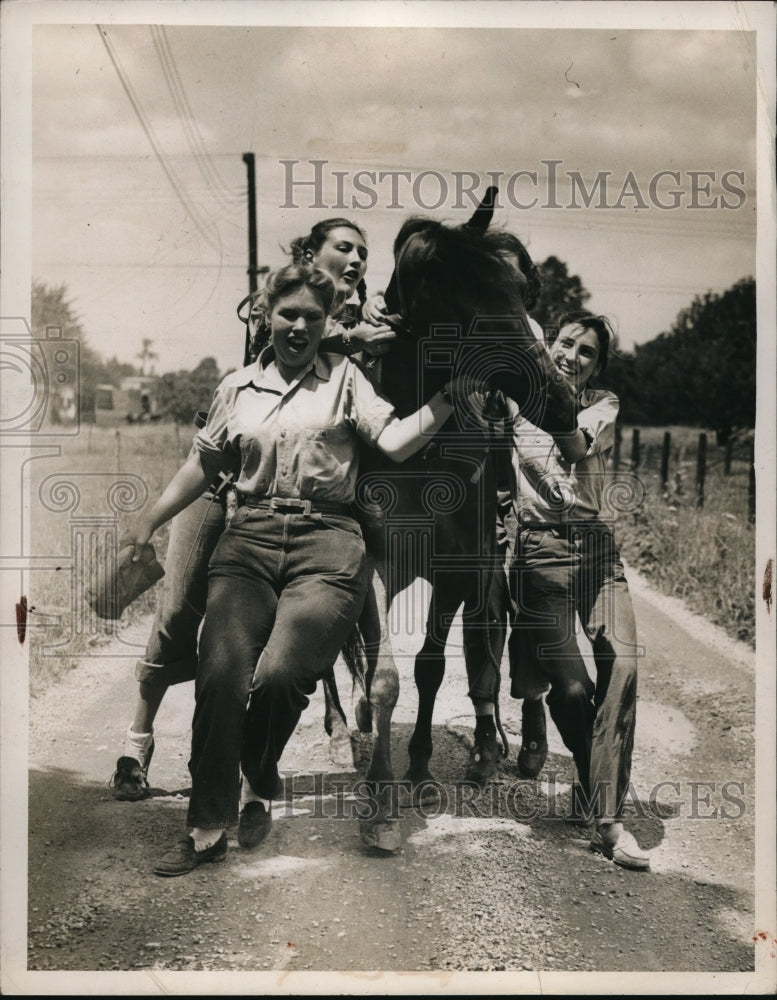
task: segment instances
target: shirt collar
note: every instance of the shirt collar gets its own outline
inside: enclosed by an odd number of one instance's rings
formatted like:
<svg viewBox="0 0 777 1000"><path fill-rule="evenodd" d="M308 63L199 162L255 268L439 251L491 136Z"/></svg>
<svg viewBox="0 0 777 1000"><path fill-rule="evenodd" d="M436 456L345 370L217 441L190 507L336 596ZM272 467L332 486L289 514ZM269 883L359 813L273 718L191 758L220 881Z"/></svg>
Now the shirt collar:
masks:
<svg viewBox="0 0 777 1000"><path fill-rule="evenodd" d="M256 388L262 388L264 382L263 373L268 364L275 359L275 353L272 345L267 345L261 352L254 363L246 368L237 376L239 387L252 385ZM318 379L325 382L330 380L332 365L327 356L318 353L297 382L301 381L309 371L313 371Z"/></svg>

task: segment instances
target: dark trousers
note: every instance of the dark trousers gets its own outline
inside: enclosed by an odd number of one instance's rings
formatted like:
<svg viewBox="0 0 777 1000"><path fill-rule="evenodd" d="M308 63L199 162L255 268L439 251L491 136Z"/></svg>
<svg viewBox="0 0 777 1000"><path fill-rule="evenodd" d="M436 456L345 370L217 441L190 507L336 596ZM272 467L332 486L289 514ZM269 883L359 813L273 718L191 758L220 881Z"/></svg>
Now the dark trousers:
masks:
<svg viewBox="0 0 777 1000"><path fill-rule="evenodd" d="M610 528L598 522L589 522L569 529L519 529L510 575L511 591L518 612L509 643L513 697L537 696L551 684L546 704L565 744L573 754L583 792L588 798L598 819L613 821L620 817L630 778L636 711L638 649L634 616L628 585ZM596 670L596 683L590 678L575 637L578 616L591 643Z"/></svg>
<svg viewBox="0 0 777 1000"><path fill-rule="evenodd" d="M350 517L339 515L272 513L264 509L239 507L211 558L206 619L201 633L190 768L193 783L188 815L190 827L226 828L237 817L240 768L256 794L269 800L275 796L279 777L278 762L319 679L330 670L362 610L367 586L364 546L359 525Z"/></svg>

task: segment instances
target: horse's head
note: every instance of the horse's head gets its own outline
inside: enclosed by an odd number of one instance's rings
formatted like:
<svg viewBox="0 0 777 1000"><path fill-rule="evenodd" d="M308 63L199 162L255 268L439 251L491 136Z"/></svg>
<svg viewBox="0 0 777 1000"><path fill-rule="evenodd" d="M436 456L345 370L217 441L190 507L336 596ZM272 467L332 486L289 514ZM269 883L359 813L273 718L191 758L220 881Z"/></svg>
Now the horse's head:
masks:
<svg viewBox="0 0 777 1000"><path fill-rule="evenodd" d="M475 316L525 316L524 305L528 287L525 261L532 262L519 240L510 233L489 230L496 190L492 188L467 224L450 226L427 217L413 217L405 221L394 242L395 269L385 295L388 312L401 315L405 332L416 338L427 337L431 325L458 325L466 332Z"/></svg>

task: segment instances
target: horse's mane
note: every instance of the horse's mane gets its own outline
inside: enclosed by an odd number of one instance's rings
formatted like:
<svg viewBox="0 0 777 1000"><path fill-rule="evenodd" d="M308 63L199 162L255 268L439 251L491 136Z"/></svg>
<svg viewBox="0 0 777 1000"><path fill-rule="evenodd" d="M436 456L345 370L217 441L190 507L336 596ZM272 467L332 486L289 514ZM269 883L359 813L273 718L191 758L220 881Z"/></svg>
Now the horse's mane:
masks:
<svg viewBox="0 0 777 1000"><path fill-rule="evenodd" d="M423 216L414 216L405 221L394 243L396 288L401 290L401 301L389 304L402 312L411 334L416 338L428 336L430 325L455 323L468 325L474 317L483 315L512 317L524 314L523 298L527 285L516 259L516 245L521 243L512 234L498 230L483 231L471 225L451 226Z"/></svg>

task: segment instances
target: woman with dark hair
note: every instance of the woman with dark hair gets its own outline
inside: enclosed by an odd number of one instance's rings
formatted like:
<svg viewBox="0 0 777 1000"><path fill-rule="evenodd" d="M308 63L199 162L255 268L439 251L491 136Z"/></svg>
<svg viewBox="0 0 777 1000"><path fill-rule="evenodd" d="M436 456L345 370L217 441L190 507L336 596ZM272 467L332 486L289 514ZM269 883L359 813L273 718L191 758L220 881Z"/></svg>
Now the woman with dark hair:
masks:
<svg viewBox="0 0 777 1000"><path fill-rule="evenodd" d="M123 753L118 760L112 780L115 799L137 802L148 794L148 771L154 750L154 721L169 686L193 680L196 674L198 634L205 608L208 562L225 525L225 491L223 481L212 487L173 520L165 563L166 574L160 586L154 622L143 659L136 664L136 677L139 683L133 721L125 736ZM364 230L348 219L337 217L318 221L308 233L292 240L288 252L294 263L307 262L328 272L335 284L336 297L321 350L350 355L362 350L375 357L385 352L395 335L376 313L371 323L361 322L360 312L366 296L365 278L368 250ZM255 359L270 337L261 292L242 300L237 313L246 324L250 359Z"/></svg>
<svg viewBox="0 0 777 1000"><path fill-rule="evenodd" d="M612 340L612 329L606 318L582 311L562 317L549 352L559 372L576 393L578 409L576 430L553 438L518 415L514 427L512 494L517 526L516 548L510 568L511 593L518 612L509 642L513 697L523 698L523 773L540 770L546 749L544 711L540 695L550 686L546 701L552 717L576 764L583 813L596 821L590 848L628 869L648 869L649 857L623 827L622 814L630 778L636 707L638 653L634 615L628 586L613 535L612 516L606 501L607 461L613 442L619 400L610 390L592 388L588 382L605 369ZM589 676L575 636L577 616L590 640L596 669L596 684ZM533 734L535 756L525 753Z"/></svg>
<svg viewBox="0 0 777 1000"><path fill-rule="evenodd" d="M454 411L443 389L411 415L398 420L390 403L377 394L359 368L345 357L319 353L325 329L336 300L335 283L326 271L295 263L269 275L264 293L271 340L253 364L226 377L216 391L206 424L197 434L192 453L152 509L141 518L132 537L138 555L155 530L197 498L222 470L236 459L238 507L211 556L206 614L200 641L190 765L192 788L187 820L193 832L164 855L154 870L165 877L184 874L203 862L224 860L227 848L226 829L237 816L239 779L242 772L238 841L246 849L258 845L268 833L279 778L278 761L316 684L332 667L363 606L367 588L365 546L353 509L360 440L376 447L396 461L403 461L427 443Z"/></svg>

